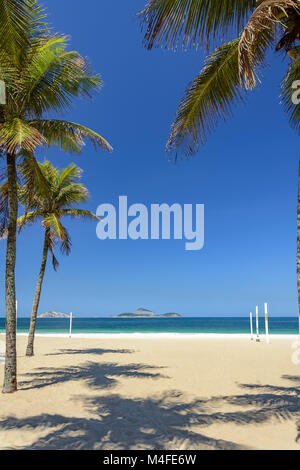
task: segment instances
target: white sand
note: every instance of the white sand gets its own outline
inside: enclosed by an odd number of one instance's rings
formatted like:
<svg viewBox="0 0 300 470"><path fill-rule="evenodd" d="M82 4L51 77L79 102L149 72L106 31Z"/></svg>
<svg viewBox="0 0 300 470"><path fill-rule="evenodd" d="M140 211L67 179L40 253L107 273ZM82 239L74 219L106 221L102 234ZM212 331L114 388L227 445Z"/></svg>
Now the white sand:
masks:
<svg viewBox="0 0 300 470"><path fill-rule="evenodd" d="M299 449L298 436L300 429L300 353L296 348L295 337L272 337L271 344L251 342L248 337L202 336L158 337L137 335L128 337L100 337L94 338L36 337L36 356L32 359L24 357L26 337L18 336L19 368L19 392L13 395L0 395L0 449L198 449ZM0 381L3 381L3 366L0 366Z"/></svg>

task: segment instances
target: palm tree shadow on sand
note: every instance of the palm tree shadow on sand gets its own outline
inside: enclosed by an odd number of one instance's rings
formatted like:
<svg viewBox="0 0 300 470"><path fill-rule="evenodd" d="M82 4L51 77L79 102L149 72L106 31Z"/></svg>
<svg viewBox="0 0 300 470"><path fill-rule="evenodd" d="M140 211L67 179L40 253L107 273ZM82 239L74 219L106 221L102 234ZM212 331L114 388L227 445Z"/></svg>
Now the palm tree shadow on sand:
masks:
<svg viewBox="0 0 300 470"><path fill-rule="evenodd" d="M12 417L0 422L0 430L17 429L32 430L47 429L47 435L38 439L25 449L42 450L66 449L77 450L91 449L95 450L166 449L202 449L237 450L241 447L231 442L219 439L214 439L188 429L189 426L201 423L202 419L199 408L204 412L205 402L200 401L188 403L184 402L184 397L174 391L160 397L141 399L131 399L116 395L101 397L74 397L75 402L81 399L94 417L89 419L83 418L70 418L59 415L53 415L45 414L21 420ZM178 398L183 401L178 403ZM198 406L198 411L194 408Z"/></svg>
<svg viewBox="0 0 300 470"><path fill-rule="evenodd" d="M110 388L116 385L117 379L122 377L143 379L144 378L152 379L163 378L168 378L157 371L165 368L163 367L158 367L141 364L134 364L122 365L115 363L98 363L90 361L80 365L58 368L39 368L34 372L23 375L29 379L19 383L20 389L26 390L43 388L72 381L83 381L89 387L95 389L103 389Z"/></svg>
<svg viewBox="0 0 300 470"><path fill-rule="evenodd" d="M300 443L300 376L282 376L290 384L286 386L240 384L242 394L229 396L219 396L208 399L200 399L190 400L185 394L175 391L165 393L158 396L148 396L144 398L130 398L115 394L100 396L74 396L74 409L79 403L85 407L89 414L89 418L69 417L56 414L46 414L19 419L12 416L0 421L0 432L9 430L34 431L38 438L24 449L102 449L106 450L127 449L155 449L181 450L207 449L228 450L246 449L243 445L225 440L209 437L210 426L215 424L252 425L258 426L275 421L290 421L296 424L297 430L295 441ZM22 383L23 389L47 387L53 384L82 379L91 390L113 389L119 377L127 378L134 377L151 381L163 376L159 373L162 368L151 367L140 364L119 365L111 363L99 364L88 362L80 366L61 369L39 369L32 374L27 374L29 380ZM228 412L228 408L237 410Z"/></svg>
<svg viewBox="0 0 300 470"><path fill-rule="evenodd" d="M73 355L71 356L78 355L94 355L115 354L113 353L122 354L131 354L135 352L136 352L136 350L130 349L113 349L91 348L86 348L84 349L60 349L58 352L46 354L46 356Z"/></svg>

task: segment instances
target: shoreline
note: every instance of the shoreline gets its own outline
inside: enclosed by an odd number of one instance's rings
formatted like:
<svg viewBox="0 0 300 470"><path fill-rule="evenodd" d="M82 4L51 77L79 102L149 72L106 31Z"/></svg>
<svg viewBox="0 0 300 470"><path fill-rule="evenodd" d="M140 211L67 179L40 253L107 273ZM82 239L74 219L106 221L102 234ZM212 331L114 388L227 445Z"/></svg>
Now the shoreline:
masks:
<svg viewBox="0 0 300 470"><path fill-rule="evenodd" d="M134 333L72 333L71 338L70 337L69 333L36 333L35 337L55 338L82 339L128 339L132 338L139 339L246 339L252 342L256 342L255 335L252 341L249 334L245 333L144 333L136 332ZM269 335L270 340L275 339L299 339L299 334L273 334ZM28 333L18 333L17 337L24 337L28 336ZM266 334L262 334L259 339L266 340ZM5 332L0 332L0 337L5 336Z"/></svg>

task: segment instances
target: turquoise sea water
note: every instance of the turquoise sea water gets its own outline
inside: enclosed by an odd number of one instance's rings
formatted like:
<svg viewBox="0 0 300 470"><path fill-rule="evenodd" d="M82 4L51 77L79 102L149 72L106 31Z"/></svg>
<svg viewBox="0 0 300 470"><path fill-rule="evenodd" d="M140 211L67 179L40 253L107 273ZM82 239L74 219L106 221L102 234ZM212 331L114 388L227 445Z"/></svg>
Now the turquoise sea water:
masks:
<svg viewBox="0 0 300 470"><path fill-rule="evenodd" d="M105 333L107 334L126 333L225 333L230 334L249 333L250 329L250 323L249 318L245 317L237 318L219 318L189 317L175 318L153 319L128 319L106 318L79 318L73 317L73 333ZM298 317L269 317L269 330L270 334L298 334ZM68 333L69 329L69 319L39 319L37 323L37 333ZM18 321L18 333L27 333L29 328L29 319L21 317ZM2 317L0 320L0 332L4 332L5 326L5 321ZM264 334L264 318L260 317L260 332ZM253 320L253 328L255 331L255 323Z"/></svg>

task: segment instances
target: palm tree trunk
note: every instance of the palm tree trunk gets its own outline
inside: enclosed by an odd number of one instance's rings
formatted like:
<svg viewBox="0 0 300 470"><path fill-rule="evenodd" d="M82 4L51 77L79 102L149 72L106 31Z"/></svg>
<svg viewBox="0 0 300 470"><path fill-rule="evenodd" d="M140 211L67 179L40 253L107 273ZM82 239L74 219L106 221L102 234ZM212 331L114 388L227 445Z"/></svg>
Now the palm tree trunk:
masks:
<svg viewBox="0 0 300 470"><path fill-rule="evenodd" d="M16 342L16 305L15 282L16 247L16 238L17 224L18 208L17 185L15 154L7 153L8 196L9 215L8 224L8 231L6 255L5 293L6 305L6 353L4 378L3 393L12 393L17 391L17 365Z"/></svg>
<svg viewBox="0 0 300 470"><path fill-rule="evenodd" d="M297 218L297 277L298 295L298 299L299 319L299 337L300 335L300 159L299 161L299 165L298 186L298 197Z"/></svg>
<svg viewBox="0 0 300 470"><path fill-rule="evenodd" d="M36 325L37 315L40 299L43 281L47 262L48 248L48 240L47 231L45 231L44 245L41 266L40 271L36 288L34 300L32 309L30 327L28 339L28 343L26 352L26 356L30 357L34 356L34 341Z"/></svg>

